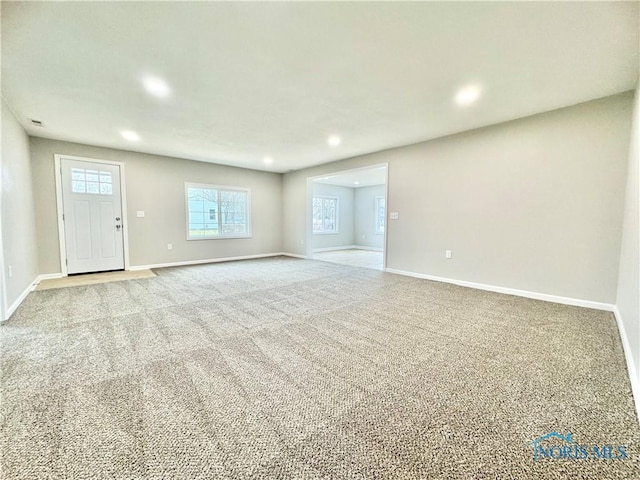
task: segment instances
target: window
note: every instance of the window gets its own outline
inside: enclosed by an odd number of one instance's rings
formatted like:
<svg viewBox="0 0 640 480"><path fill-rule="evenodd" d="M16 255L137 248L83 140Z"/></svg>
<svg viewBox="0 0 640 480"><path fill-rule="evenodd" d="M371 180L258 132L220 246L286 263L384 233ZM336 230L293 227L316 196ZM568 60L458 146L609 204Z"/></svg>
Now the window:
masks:
<svg viewBox="0 0 640 480"><path fill-rule="evenodd" d="M187 217L187 240L224 238L238 238L250 236L250 189L186 183Z"/></svg>
<svg viewBox="0 0 640 480"><path fill-rule="evenodd" d="M72 193L81 193L101 195L113 195L112 177L110 172L78 168L71 168L72 180Z"/></svg>
<svg viewBox="0 0 640 480"><path fill-rule="evenodd" d="M375 200L376 224L375 228L376 234L384 234L385 223L386 211L386 206L385 197L381 196L377 196Z"/></svg>
<svg viewBox="0 0 640 480"><path fill-rule="evenodd" d="M313 234L333 234L338 233L338 197L317 196L313 196Z"/></svg>

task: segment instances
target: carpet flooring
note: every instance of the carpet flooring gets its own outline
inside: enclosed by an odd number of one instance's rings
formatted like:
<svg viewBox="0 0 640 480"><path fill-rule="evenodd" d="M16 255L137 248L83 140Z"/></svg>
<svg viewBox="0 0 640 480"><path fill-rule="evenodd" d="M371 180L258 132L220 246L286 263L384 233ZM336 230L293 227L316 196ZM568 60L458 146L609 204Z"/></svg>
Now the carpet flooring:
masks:
<svg viewBox="0 0 640 480"><path fill-rule="evenodd" d="M10 320L0 324L1 370L1 479L17 479L640 479L640 428L636 418L619 335L610 313L503 295L331 263L278 257L267 259L155 270L158 277L32 292ZM626 459L534 458L532 440L550 432L571 433L575 445L623 447Z"/></svg>

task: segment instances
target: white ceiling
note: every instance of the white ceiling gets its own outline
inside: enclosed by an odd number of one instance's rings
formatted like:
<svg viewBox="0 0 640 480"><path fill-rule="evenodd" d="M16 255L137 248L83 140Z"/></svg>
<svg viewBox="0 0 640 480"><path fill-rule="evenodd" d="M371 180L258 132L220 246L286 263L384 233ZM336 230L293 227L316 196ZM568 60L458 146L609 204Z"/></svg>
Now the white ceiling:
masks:
<svg viewBox="0 0 640 480"><path fill-rule="evenodd" d="M2 94L30 135L281 172L468 130L633 89L638 77L638 2L388 3L71 2L2 2ZM173 93L166 99L151 98L142 88L141 79L148 74L167 80ZM481 86L482 95L475 104L462 108L452 101L457 89L470 84ZM136 143L121 138L120 130L135 130L142 138ZM329 148L326 138L333 133L343 138L341 146ZM29 125L29 117L44 121L43 129ZM272 166L263 165L265 155L273 158Z"/></svg>
<svg viewBox="0 0 640 480"><path fill-rule="evenodd" d="M359 169L327 176L315 179L314 182L345 187L356 188L379 185L382 185L386 183L386 167L375 167L373 168Z"/></svg>

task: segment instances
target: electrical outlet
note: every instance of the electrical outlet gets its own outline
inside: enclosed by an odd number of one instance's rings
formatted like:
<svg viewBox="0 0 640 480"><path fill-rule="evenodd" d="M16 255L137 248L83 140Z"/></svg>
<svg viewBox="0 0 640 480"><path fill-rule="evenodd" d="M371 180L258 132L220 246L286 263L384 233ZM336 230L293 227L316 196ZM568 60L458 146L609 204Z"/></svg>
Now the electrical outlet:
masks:
<svg viewBox="0 0 640 480"><path fill-rule="evenodd" d="M445 256L447 259L451 259L452 257L452 251L450 250L446 250L445 252Z"/></svg>
<svg viewBox="0 0 640 480"><path fill-rule="evenodd" d="M171 243L169 243L168 245L167 243L167 248L168 250L172 250L173 247Z"/></svg>
<svg viewBox="0 0 640 480"><path fill-rule="evenodd" d="M145 212L143 211L137 211L136 214L137 212L137 217L140 218L146 217L145 216Z"/></svg>
<svg viewBox="0 0 640 480"><path fill-rule="evenodd" d="M395 220L399 219L399 212L390 212L389 217L390 220Z"/></svg>
<svg viewBox="0 0 640 480"><path fill-rule="evenodd" d="M8 272L9 278L12 278L12 266L8 266Z"/></svg>

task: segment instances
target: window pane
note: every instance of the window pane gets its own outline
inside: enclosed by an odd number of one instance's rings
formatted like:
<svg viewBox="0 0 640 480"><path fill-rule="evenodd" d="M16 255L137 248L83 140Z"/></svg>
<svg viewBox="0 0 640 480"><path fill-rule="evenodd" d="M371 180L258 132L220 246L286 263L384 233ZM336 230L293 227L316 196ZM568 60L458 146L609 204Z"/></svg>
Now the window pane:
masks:
<svg viewBox="0 0 640 480"><path fill-rule="evenodd" d="M201 237L205 235L205 225L203 224L190 224L189 229L189 233L191 237Z"/></svg>
<svg viewBox="0 0 640 480"><path fill-rule="evenodd" d="M72 176L72 180L80 180L84 181L85 180L84 169L72 168L71 170Z"/></svg>
<svg viewBox="0 0 640 480"><path fill-rule="evenodd" d="M200 213L204 212L204 205L202 201L194 200L189 200L189 211L200 212Z"/></svg>
<svg viewBox="0 0 640 480"><path fill-rule="evenodd" d="M98 194L99 192L99 184L96 182L91 182L87 181L86 183L87 193Z"/></svg>
<svg viewBox="0 0 640 480"><path fill-rule="evenodd" d="M205 217L203 212L189 212L189 221L190 225L193 224L204 224L205 222Z"/></svg>
<svg viewBox="0 0 640 480"><path fill-rule="evenodd" d="M72 181L72 192L75 193L86 193L86 185L84 181Z"/></svg>
<svg viewBox="0 0 640 480"><path fill-rule="evenodd" d="M313 232L322 232L322 199L317 197L313 197Z"/></svg>
<svg viewBox="0 0 640 480"><path fill-rule="evenodd" d="M100 194L105 195L111 195L113 194L112 189L112 185L108 183L100 183Z"/></svg>
<svg viewBox="0 0 640 480"><path fill-rule="evenodd" d="M94 182L98 182L99 180L99 176L98 171L94 170L86 170L86 180L89 181Z"/></svg>
<svg viewBox="0 0 640 480"><path fill-rule="evenodd" d="M189 236L196 238L211 238L225 236L247 235L249 231L248 220L248 192L213 188L187 186L187 202L189 229Z"/></svg>
<svg viewBox="0 0 640 480"><path fill-rule="evenodd" d="M202 189L190 187L188 189L188 194L189 202L194 201L198 201L202 202L204 194L203 193Z"/></svg>
<svg viewBox="0 0 640 480"><path fill-rule="evenodd" d="M207 222L205 225L205 234L208 236L218 236L219 233L218 226L217 222Z"/></svg>
<svg viewBox="0 0 640 480"><path fill-rule="evenodd" d="M338 199L334 197L326 197L318 196L313 198L313 233L337 233L337 223Z"/></svg>
<svg viewBox="0 0 640 480"><path fill-rule="evenodd" d="M218 191L215 189L202 189L201 192L202 197L203 201L208 202L213 202L217 203L218 201Z"/></svg>
<svg viewBox="0 0 640 480"><path fill-rule="evenodd" d="M386 202L385 197L376 197L376 233L380 234L384 233L386 212Z"/></svg>

